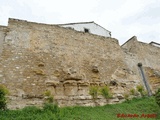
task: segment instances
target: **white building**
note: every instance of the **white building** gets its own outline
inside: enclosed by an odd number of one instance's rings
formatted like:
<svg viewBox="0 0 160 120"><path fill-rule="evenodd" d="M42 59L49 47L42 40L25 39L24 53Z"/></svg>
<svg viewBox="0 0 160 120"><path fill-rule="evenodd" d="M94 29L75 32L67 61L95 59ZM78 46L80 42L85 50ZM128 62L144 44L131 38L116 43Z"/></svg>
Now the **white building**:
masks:
<svg viewBox="0 0 160 120"><path fill-rule="evenodd" d="M111 32L107 30L101 26L97 24L93 21L91 22L84 22L74 23L62 24L58 24L59 26L72 29L79 31L85 32L88 33L94 34L106 37L111 37Z"/></svg>

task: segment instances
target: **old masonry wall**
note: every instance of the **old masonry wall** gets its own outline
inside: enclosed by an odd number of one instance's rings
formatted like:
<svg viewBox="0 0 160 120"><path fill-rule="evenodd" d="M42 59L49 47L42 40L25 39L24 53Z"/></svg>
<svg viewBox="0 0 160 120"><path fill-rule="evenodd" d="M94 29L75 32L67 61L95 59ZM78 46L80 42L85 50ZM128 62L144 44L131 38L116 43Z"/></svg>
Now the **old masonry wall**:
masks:
<svg viewBox="0 0 160 120"><path fill-rule="evenodd" d="M160 52L160 48L156 46L149 44L141 42L136 39L138 38L134 36L127 42L123 45L122 46L123 49L125 54L125 58L128 68L132 70L137 77L139 76L138 80L139 78L142 82L142 77L137 65L139 63L141 63L145 76L146 81L148 82L149 86L153 93L159 88L160 84Z"/></svg>
<svg viewBox="0 0 160 120"><path fill-rule="evenodd" d="M5 38L3 44L3 48L2 53L0 57L0 83L5 85L10 91L8 107L12 109L21 108L28 105L35 105L40 106L44 101L44 97L43 95L46 90L50 90L56 101L58 102L59 106L70 106L75 105L90 106L94 106L95 104L89 94L89 86L99 86L100 89L103 86L110 85L110 89L113 95L112 99L109 100L109 103L115 103L120 102L124 100L124 94L128 92L133 87L141 83L139 79L134 75L132 71L127 65L125 61L125 55L123 51L119 45L117 40L113 38L106 38L104 37L76 31L54 25L50 25L30 22L22 20L13 19L9 19L9 23L5 32ZM96 101L98 105L103 105L107 103L105 99L100 95L99 95ZM0 38L2 41L3 36Z"/></svg>

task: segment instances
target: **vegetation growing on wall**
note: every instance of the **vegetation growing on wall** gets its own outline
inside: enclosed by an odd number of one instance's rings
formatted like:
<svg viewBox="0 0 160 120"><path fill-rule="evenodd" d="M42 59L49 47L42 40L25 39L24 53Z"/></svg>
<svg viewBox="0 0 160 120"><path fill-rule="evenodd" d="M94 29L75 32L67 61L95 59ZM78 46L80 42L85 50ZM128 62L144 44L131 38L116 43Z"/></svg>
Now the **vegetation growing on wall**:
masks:
<svg viewBox="0 0 160 120"><path fill-rule="evenodd" d="M5 110L7 107L7 100L6 96L9 92L5 86L4 85L0 85L0 109L1 109Z"/></svg>
<svg viewBox="0 0 160 120"><path fill-rule="evenodd" d="M52 94L51 96L51 91L47 90L44 92L45 99L45 103L53 103L54 102L54 98Z"/></svg>
<svg viewBox="0 0 160 120"><path fill-rule="evenodd" d="M57 114L59 113L59 108L57 103L55 102L54 97L51 93L51 91L47 90L44 92L45 100L45 102L43 106L43 110L49 112L54 113L57 118Z"/></svg>
<svg viewBox="0 0 160 120"><path fill-rule="evenodd" d="M108 104L109 97L110 99L112 96L111 92L109 88L109 86L105 86L101 87L97 86L90 86L89 89L89 93L92 97L93 100L96 104L96 100L99 94L100 95L102 95L106 100Z"/></svg>
<svg viewBox="0 0 160 120"><path fill-rule="evenodd" d="M156 103L159 105L160 108L160 88L159 88L156 93L155 96Z"/></svg>
<svg viewBox="0 0 160 120"><path fill-rule="evenodd" d="M134 88L130 89L130 91L131 95L135 95L136 94L136 90Z"/></svg>
<svg viewBox="0 0 160 120"><path fill-rule="evenodd" d="M129 94L127 93L122 94L124 95L124 98L128 103L129 99Z"/></svg>
<svg viewBox="0 0 160 120"><path fill-rule="evenodd" d="M90 86L89 89L89 93L92 97L94 101L97 99L98 95L98 86Z"/></svg>
<svg viewBox="0 0 160 120"><path fill-rule="evenodd" d="M141 95L143 97L147 94L146 91L145 91L143 86L141 85L139 85L135 88L137 88L137 90Z"/></svg>
<svg viewBox="0 0 160 120"><path fill-rule="evenodd" d="M112 97L112 95L110 91L109 86L105 86L101 88L100 91L101 95L106 99L107 103L109 99L110 98Z"/></svg>

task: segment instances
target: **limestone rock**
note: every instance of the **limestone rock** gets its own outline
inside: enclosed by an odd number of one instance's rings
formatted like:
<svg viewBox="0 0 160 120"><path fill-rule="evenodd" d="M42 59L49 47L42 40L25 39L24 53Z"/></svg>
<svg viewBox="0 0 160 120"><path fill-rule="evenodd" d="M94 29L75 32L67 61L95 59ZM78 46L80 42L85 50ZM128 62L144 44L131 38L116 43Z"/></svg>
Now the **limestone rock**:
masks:
<svg viewBox="0 0 160 120"><path fill-rule="evenodd" d="M92 66L92 70L94 73L98 73L99 71L97 66Z"/></svg>
<svg viewBox="0 0 160 120"><path fill-rule="evenodd" d="M89 90L90 86L96 86L100 89L102 86L109 85L110 89L114 96L109 100L109 104L120 102L124 101L124 93L128 92L130 88L134 88L139 84L144 85L138 68L137 63L141 63L146 77L150 85L152 91L155 91L160 85L160 69L159 65L160 61L160 48L151 44L139 42L135 36L133 37L121 46L118 44L118 40L111 38L107 38L91 34L86 34L73 30L66 29L55 25L51 25L41 24L14 19L9 19L8 27L0 26L0 84L4 84L9 89L10 93L8 97L11 102L7 105L11 108L21 108L30 105L40 106L44 101L43 93L47 90L49 90L57 102L59 106L76 106L74 105L89 106L102 105L107 104L106 99L99 95L95 104L89 94Z"/></svg>
<svg viewBox="0 0 160 120"><path fill-rule="evenodd" d="M46 83L47 86L58 86L60 82L59 81L47 80Z"/></svg>
<svg viewBox="0 0 160 120"><path fill-rule="evenodd" d="M117 94L117 98L120 99L124 99L124 96L121 94Z"/></svg>
<svg viewBox="0 0 160 120"><path fill-rule="evenodd" d="M111 86L118 86L118 84L116 80L111 80L110 83Z"/></svg>

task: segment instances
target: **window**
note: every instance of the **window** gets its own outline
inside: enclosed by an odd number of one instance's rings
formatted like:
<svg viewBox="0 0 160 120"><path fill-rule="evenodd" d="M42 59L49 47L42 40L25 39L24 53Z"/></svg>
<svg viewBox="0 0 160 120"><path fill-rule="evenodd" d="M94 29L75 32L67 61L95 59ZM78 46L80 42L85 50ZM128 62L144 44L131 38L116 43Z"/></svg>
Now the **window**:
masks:
<svg viewBox="0 0 160 120"><path fill-rule="evenodd" d="M84 32L87 33L89 33L89 29L85 28L84 27Z"/></svg>
<svg viewBox="0 0 160 120"><path fill-rule="evenodd" d="M69 29L73 29L74 31L74 28L70 27L65 27Z"/></svg>

